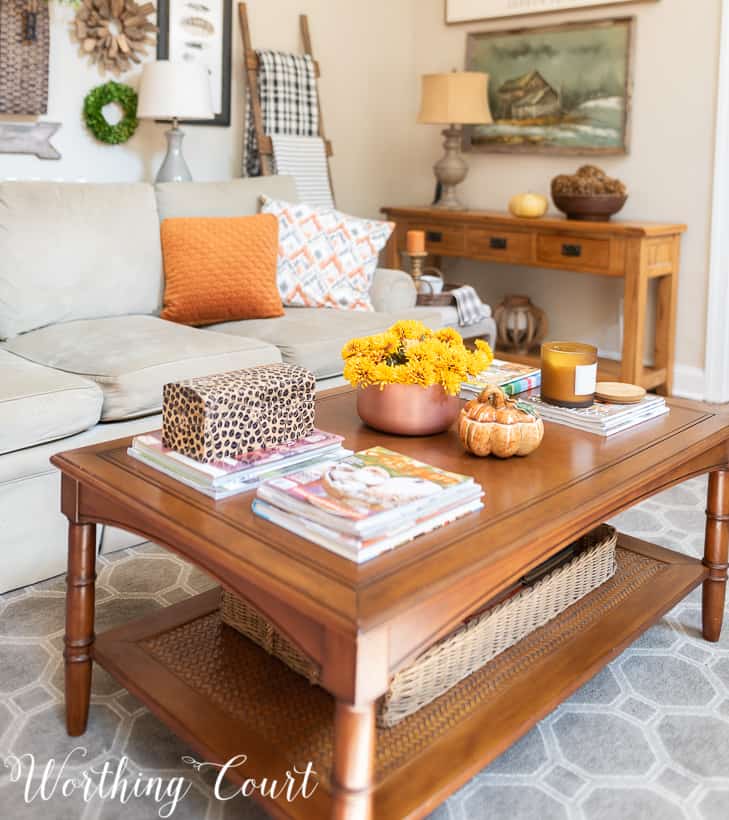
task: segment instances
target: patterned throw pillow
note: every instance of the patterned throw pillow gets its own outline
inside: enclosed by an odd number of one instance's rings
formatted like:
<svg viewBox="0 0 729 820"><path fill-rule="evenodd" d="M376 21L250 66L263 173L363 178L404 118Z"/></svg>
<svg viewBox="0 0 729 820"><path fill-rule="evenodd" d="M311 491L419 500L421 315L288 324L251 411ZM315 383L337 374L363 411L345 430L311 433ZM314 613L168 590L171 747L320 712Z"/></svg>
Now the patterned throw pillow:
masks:
<svg viewBox="0 0 729 820"><path fill-rule="evenodd" d="M369 295L380 252L387 242L394 228L394 223L356 218L332 209L316 209L304 204L297 204L271 199L264 196L262 200L262 212L275 215L279 222L279 248L277 281L283 304L289 306L322 307L347 310L374 310Z"/></svg>

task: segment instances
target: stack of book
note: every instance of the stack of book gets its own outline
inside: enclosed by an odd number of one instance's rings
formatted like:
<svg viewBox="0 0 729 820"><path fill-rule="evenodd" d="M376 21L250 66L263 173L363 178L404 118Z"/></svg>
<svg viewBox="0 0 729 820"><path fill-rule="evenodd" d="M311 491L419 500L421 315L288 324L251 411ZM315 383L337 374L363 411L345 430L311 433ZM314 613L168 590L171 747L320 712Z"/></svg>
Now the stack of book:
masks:
<svg viewBox="0 0 729 820"><path fill-rule="evenodd" d="M487 385L494 385L500 387L506 394L512 396L539 387L541 383L541 369L531 366L494 359L489 368L461 385L461 397L467 399L477 397Z"/></svg>
<svg viewBox="0 0 729 820"><path fill-rule="evenodd" d="M374 447L340 460L328 459L266 482L258 488L252 510L259 516L357 563L362 563L423 534L430 532L482 507L483 489L471 477L445 471L381 447Z"/></svg>
<svg viewBox="0 0 729 820"><path fill-rule="evenodd" d="M328 458L341 458L352 453L341 446L343 437L317 430L310 435L297 441L269 448L239 454L234 458L202 463L164 446L161 430L135 436L128 455L217 500L254 489L266 480L282 476L296 468Z"/></svg>
<svg viewBox="0 0 729 820"><path fill-rule="evenodd" d="M668 413L669 409L663 397L649 394L640 402L632 404L612 404L597 402L590 407L573 409L556 406L542 401L538 393L523 397L522 402L533 403L544 420L573 427L588 432L607 437L629 429L644 422Z"/></svg>

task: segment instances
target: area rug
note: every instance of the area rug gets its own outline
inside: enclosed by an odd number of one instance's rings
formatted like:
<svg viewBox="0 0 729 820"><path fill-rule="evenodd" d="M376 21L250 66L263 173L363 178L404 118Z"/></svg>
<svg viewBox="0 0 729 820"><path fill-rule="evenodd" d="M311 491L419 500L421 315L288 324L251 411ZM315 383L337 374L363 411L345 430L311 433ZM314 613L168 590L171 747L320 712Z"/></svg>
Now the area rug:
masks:
<svg viewBox="0 0 729 820"><path fill-rule="evenodd" d="M430 816L432 820L717 820L729 819L729 627L718 645L707 644L700 636L700 595L698 590L493 764L486 768ZM62 716L62 640L64 580L60 578L0 597L0 761L11 755L34 755L34 760L63 759L76 744L87 748L87 758L71 757L69 772L78 771L92 760L114 764L127 757L126 777L182 777L192 786L170 815L181 820L263 820L267 815L249 799L217 800L209 779L182 760L192 752L100 668L95 669L89 730L74 742L65 735ZM99 564L97 628L100 632L200 592L213 585L204 575L152 544L102 557ZM86 803L77 789L67 799L58 792L48 801L40 790L41 771L30 781L12 782L13 769L0 769L0 816L20 820L145 820L160 817L161 801L148 796L127 801L92 798ZM695 556L702 555L706 479L695 479L639 505L613 521L622 531ZM31 802L23 800L26 784Z"/></svg>

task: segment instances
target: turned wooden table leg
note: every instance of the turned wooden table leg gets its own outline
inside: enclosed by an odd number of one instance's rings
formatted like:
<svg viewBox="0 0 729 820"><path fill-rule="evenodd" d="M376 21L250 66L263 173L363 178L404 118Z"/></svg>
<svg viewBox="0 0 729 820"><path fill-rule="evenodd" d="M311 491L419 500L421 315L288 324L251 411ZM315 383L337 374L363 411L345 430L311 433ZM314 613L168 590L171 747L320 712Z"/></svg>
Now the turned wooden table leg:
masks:
<svg viewBox="0 0 729 820"><path fill-rule="evenodd" d="M92 673L91 649L94 641L95 576L96 552L96 526L92 524L80 524L69 522L67 590L66 597L66 626L64 655L65 661L65 694L67 731L70 736L82 735L86 728L88 716Z"/></svg>
<svg viewBox="0 0 729 820"><path fill-rule="evenodd" d="M335 737L333 775L333 809L332 816L334 820L371 820L373 816L371 790L374 761L375 735L375 707L374 702L357 707L337 700L335 720Z"/></svg>
<svg viewBox="0 0 729 820"><path fill-rule="evenodd" d="M710 473L707 503L707 516L705 542L704 563L709 569L710 575L703 585L703 635L706 640L714 642L719 640L722 627L726 591L729 548L729 471L722 470Z"/></svg>

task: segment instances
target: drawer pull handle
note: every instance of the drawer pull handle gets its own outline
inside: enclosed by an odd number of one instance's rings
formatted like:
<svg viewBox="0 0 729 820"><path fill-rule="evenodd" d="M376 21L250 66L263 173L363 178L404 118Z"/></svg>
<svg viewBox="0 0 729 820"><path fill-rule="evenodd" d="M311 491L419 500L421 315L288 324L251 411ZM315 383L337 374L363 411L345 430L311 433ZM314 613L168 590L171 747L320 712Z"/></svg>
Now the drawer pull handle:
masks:
<svg viewBox="0 0 729 820"><path fill-rule="evenodd" d="M490 237L490 248L496 250L506 250L508 245L508 241L506 238L498 237Z"/></svg>
<svg viewBox="0 0 729 820"><path fill-rule="evenodd" d="M426 238L428 242L433 243L437 243L442 242L443 238L442 232L434 231L428 231L426 234Z"/></svg>
<svg viewBox="0 0 729 820"><path fill-rule="evenodd" d="M582 249L581 245L577 244L562 244L562 255L566 257L580 257L582 254Z"/></svg>

